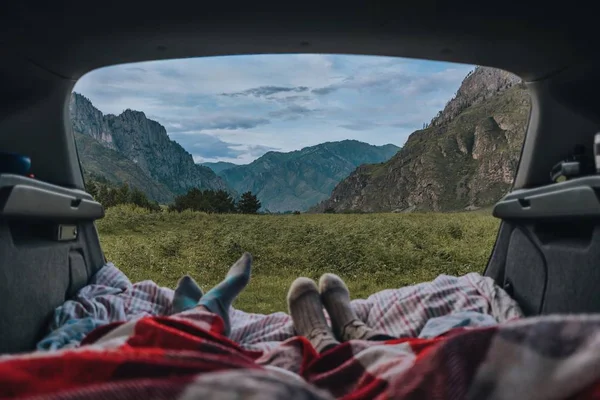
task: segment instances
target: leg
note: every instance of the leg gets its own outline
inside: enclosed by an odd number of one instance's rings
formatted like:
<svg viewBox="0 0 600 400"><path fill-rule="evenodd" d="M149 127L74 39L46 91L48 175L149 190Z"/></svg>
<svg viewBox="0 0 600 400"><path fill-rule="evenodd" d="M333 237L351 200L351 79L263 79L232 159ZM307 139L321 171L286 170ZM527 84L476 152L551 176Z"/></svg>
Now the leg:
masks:
<svg viewBox="0 0 600 400"><path fill-rule="evenodd" d="M297 278L292 284L288 293L288 304L289 312L293 321L294 327L298 335L306 337L317 351L321 353L340 344L334 337L327 323L324 313L317 286L311 279L305 278Z"/></svg>
<svg viewBox="0 0 600 400"><path fill-rule="evenodd" d="M232 303L246 286L250 279L252 256L248 253L244 253L240 259L231 267L225 279L202 296L197 304L218 315L223 319L225 326L225 335L227 336L230 332L229 309Z"/></svg>
<svg viewBox="0 0 600 400"><path fill-rule="evenodd" d="M393 337L389 336L370 328L363 322L358 317L350 305L350 297L348 288L342 279L334 274L324 274L320 279L319 284L319 288L321 295L321 300L327 311L331 319L333 331L337 338L342 342L354 339L380 341L394 339Z"/></svg>

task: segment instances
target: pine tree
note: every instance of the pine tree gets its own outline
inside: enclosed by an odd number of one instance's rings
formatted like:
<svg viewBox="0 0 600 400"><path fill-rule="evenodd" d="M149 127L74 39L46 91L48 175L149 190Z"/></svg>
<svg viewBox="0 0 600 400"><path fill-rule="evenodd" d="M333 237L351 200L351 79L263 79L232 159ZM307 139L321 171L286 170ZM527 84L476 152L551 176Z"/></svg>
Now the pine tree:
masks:
<svg viewBox="0 0 600 400"><path fill-rule="evenodd" d="M97 200L98 194L98 183L94 182L86 182L85 186L86 190L93 198Z"/></svg>
<svg viewBox="0 0 600 400"><path fill-rule="evenodd" d="M212 202L215 212L220 213L230 213L235 212L236 208L235 202L231 195L227 192L223 190L219 190L212 193Z"/></svg>
<svg viewBox="0 0 600 400"><path fill-rule="evenodd" d="M256 214L261 206L261 202L256 198L258 197L249 191L242 194L240 199L237 205L237 208L240 213L247 214Z"/></svg>
<svg viewBox="0 0 600 400"><path fill-rule="evenodd" d="M101 204L106 208L112 207L117 205L118 204L117 199L117 190L106 187L105 190L106 195L103 201L101 201Z"/></svg>
<svg viewBox="0 0 600 400"><path fill-rule="evenodd" d="M107 205L105 204L108 197L108 189L105 185L101 184L97 184L96 194L94 198L105 207L107 207Z"/></svg>
<svg viewBox="0 0 600 400"><path fill-rule="evenodd" d="M125 204L130 203L130 189L128 184L124 182L118 189L114 190L115 192L115 198L116 204Z"/></svg>

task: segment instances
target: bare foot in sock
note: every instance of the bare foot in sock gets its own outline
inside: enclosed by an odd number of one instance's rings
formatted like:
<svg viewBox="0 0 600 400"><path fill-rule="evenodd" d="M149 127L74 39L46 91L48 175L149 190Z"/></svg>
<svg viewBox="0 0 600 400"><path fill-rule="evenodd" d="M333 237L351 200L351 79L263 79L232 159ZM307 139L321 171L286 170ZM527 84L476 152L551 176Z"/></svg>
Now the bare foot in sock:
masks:
<svg viewBox="0 0 600 400"><path fill-rule="evenodd" d="M324 274L319 281L319 287L321 302L325 307L330 317L333 331L337 339L343 342L354 339L367 340L376 340L384 334L370 328L363 322L358 317L352 308L350 302L349 290L343 280L335 274Z"/></svg>
<svg viewBox="0 0 600 400"><path fill-rule="evenodd" d="M323 306L321 302L319 293L315 282L308 278L301 277L296 279L290 287L288 294L288 308L296 331L298 335L306 337L311 343L316 350L320 353L333 347L340 344L334 337L327 323L323 310Z"/></svg>

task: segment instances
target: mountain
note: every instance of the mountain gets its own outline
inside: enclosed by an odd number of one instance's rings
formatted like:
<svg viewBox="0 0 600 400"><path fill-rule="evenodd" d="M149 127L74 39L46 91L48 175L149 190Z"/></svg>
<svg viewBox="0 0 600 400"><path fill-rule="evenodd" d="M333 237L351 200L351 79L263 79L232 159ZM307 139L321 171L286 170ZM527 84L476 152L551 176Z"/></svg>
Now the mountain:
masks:
<svg viewBox="0 0 600 400"><path fill-rule="evenodd" d="M191 188L196 187L203 189L229 189L223 180L216 175L210 168L195 164L192 156L174 141L170 140L164 127L157 122L147 118L143 112L127 110L117 116L110 114L104 115L85 97L77 93L73 93L69 108L73 130L94 140L108 150L112 150L131 162L149 178L145 180L136 172L138 187L153 199L160 201L171 201L174 195L184 193ZM90 153L80 155L84 168L93 164L97 174L105 176L112 176L115 181L121 179L135 186L134 181L128 181L131 177L115 171L116 166L109 162L103 163L95 162L87 158ZM108 153L99 154L99 147L89 146L90 151L99 158L106 157ZM117 157L114 153L110 153L112 157Z"/></svg>
<svg viewBox="0 0 600 400"><path fill-rule="evenodd" d="M78 132L74 133L78 152L84 172L86 176L102 176L112 183L119 184L126 183L143 191L148 197L161 203L166 203L172 200L173 194L166 186L147 175L140 167L117 151L106 147L92 137Z"/></svg>
<svg viewBox="0 0 600 400"><path fill-rule="evenodd" d="M315 207L313 211L333 210L337 212L348 211L374 212L424 210L443 211L472 209L493 204L509 190L517 166L529 115L530 99L526 89L517 77L504 71L479 66L464 79L456 95L432 121L427 128L413 132L400 151L384 164L360 166L347 178L337 185L328 199Z"/></svg>
<svg viewBox="0 0 600 400"><path fill-rule="evenodd" d="M345 140L338 142L328 142L287 153L277 152L268 152L250 164L232 167L221 171L219 175L224 178L228 185L239 193L250 191L257 195L262 204L262 208L274 212L280 212L297 210L304 211L328 197L336 184L346 177L360 164L384 162L397 152L399 148L393 145L375 146L353 140Z"/></svg>
<svg viewBox="0 0 600 400"><path fill-rule="evenodd" d="M207 162L201 163L201 165L209 168L218 175L223 171L230 168L239 166L236 164L228 162L224 162L220 161L218 162Z"/></svg>

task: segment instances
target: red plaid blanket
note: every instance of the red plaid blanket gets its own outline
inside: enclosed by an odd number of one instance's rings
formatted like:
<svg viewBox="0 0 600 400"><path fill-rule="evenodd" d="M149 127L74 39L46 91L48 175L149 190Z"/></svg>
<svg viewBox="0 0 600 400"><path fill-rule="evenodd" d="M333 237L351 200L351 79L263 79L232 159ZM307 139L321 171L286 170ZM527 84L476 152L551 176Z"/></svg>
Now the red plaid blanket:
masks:
<svg viewBox="0 0 600 400"><path fill-rule="evenodd" d="M471 330L456 330L440 339L402 339L385 342L351 341L319 355L304 338L298 337L287 340L275 349L267 352L248 351L221 335L222 321L213 314L192 310L173 317L149 317L125 323L118 323L99 328L85 339L87 345L73 350L3 357L0 363L0 396L4 398L18 397L68 399L83 398L96 399L155 398L222 398L323 399L336 398L353 399L392 398L407 399L438 398L461 399L469 398L516 399L600 398L600 316L584 317L549 317L521 320L497 327Z"/></svg>

